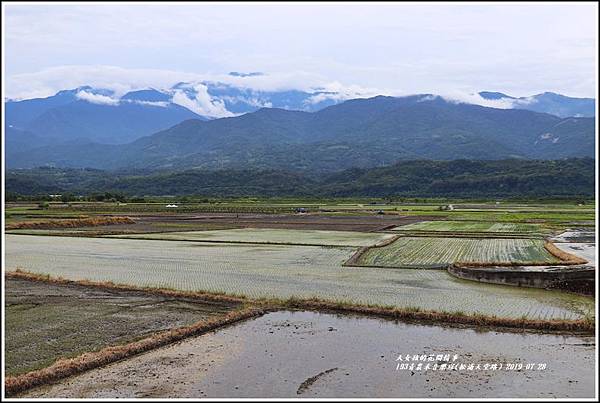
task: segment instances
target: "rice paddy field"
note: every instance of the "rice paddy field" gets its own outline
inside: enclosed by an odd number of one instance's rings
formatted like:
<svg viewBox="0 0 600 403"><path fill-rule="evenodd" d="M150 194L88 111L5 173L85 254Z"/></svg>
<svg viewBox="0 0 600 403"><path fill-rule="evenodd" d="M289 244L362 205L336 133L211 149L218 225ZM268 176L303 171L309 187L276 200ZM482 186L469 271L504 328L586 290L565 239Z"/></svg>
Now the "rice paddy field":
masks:
<svg viewBox="0 0 600 403"><path fill-rule="evenodd" d="M352 247L332 247L246 244L204 243L181 241L168 242L152 240L34 236L6 234L6 270L19 269L75 280L107 281L138 286L169 288L187 291L207 291L243 295L253 298L308 298L315 297L330 301L417 308L427 310L485 314L511 318L552 319L572 319L594 316L594 299L555 291L483 284L455 278L444 271L428 270L394 270L369 267L345 267L341 265L357 251ZM520 250L524 253L540 253L530 244L524 244ZM505 246L491 246L496 254L513 250ZM418 238L427 242L431 238ZM441 239L444 244L450 241Z"/></svg>
<svg viewBox="0 0 600 403"><path fill-rule="evenodd" d="M548 252L544 247L544 239L518 239L514 238L498 239L447 238L443 237L401 237L387 246L371 248L361 255L356 264L364 266L389 267L412 267L416 268L429 267L443 267L456 262L487 262L491 265L503 263L508 264L530 264L537 263L558 264L560 260Z"/></svg>
<svg viewBox="0 0 600 403"><path fill-rule="evenodd" d="M122 235L107 236L114 237L143 239L166 240L224 242L239 243L313 245L332 246L372 246L394 236L393 234L377 233L368 233L345 231L307 230L295 230L264 228L243 228L235 229L207 231L191 231Z"/></svg>
<svg viewBox="0 0 600 403"><path fill-rule="evenodd" d="M129 292L72 285L63 285L9 278L5 282L5 308L6 342L5 368L8 375L14 375L45 367L60 358L72 357L88 351L96 351L108 346L123 344L140 339L156 332L190 324L207 318L225 314L239 306L232 303L201 303L194 301L177 300L139 292Z"/></svg>
<svg viewBox="0 0 600 403"><path fill-rule="evenodd" d="M540 224L514 223L501 223L489 222L467 221L425 221L401 226L392 229L398 231L417 231L464 232L519 233L525 234L538 233L542 230Z"/></svg>
<svg viewBox="0 0 600 403"><path fill-rule="evenodd" d="M594 392L595 340L594 336L562 335L495 331L406 323L361 316L352 316L327 313L278 311L167 346L33 390L20 396L24 398L73 398L80 399L103 398L265 398L373 398L490 398L490 391L505 398L591 398ZM458 357L456 363L481 365L482 369L470 371L397 370L399 354L447 354ZM544 370L499 370L483 370L483 364L490 363L546 363Z"/></svg>

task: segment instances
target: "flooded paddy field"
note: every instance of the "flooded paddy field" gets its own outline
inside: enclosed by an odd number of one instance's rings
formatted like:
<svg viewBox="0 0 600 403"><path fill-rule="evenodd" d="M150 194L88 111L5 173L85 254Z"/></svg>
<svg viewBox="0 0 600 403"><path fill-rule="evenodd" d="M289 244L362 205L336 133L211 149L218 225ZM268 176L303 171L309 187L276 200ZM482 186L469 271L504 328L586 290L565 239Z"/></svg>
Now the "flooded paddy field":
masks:
<svg viewBox="0 0 600 403"><path fill-rule="evenodd" d="M216 230L155 233L150 234L128 235L120 236L125 238L168 240L193 241L208 241L240 243L292 244L301 245L346 246L370 246L394 237L394 234L376 233L366 233L346 231L287 229L244 228L242 229Z"/></svg>
<svg viewBox="0 0 600 403"><path fill-rule="evenodd" d="M207 291L243 295L253 298L271 297L286 298L292 297L307 298L315 297L331 301L411 307L427 310L485 314L511 318L550 319L575 319L594 314L594 299L555 291L484 284L455 278L445 271L384 269L368 267L343 267L343 263L355 253L356 248L276 245L207 244L194 242L117 239L6 235L6 270L20 269L75 280L110 281L138 286L170 288L187 291Z"/></svg>
<svg viewBox="0 0 600 403"><path fill-rule="evenodd" d="M19 279L7 278L5 283L6 371L9 376L48 366L59 358L70 357L89 351L95 351L107 346L128 343L159 331L191 324L216 315L223 315L236 308L238 304L206 303L155 296L139 292L110 290L74 285L62 285Z"/></svg>
<svg viewBox="0 0 600 403"><path fill-rule="evenodd" d="M280 311L214 331L70 378L58 383L31 390L22 397L61 398L145 398L156 397L208 398L260 397L281 398L369 397L406 398L433 397L496 397L581 398L594 396L594 365L595 337L588 336L506 332L499 330L445 327L407 323L357 316L344 316L325 313ZM406 362L406 355L433 356L439 365L445 362L465 365L465 369L450 370L425 370L426 361L420 369L404 369L398 365ZM484 368L494 363L498 369ZM397 361L401 354L405 361Z"/></svg>
<svg viewBox="0 0 600 403"><path fill-rule="evenodd" d="M538 239L487 239L428 237L402 237L383 247L372 248L363 253L356 263L363 266L397 267L444 266L457 262L477 262L525 264L534 262L539 263L556 264L562 261L549 253L544 247L544 240Z"/></svg>

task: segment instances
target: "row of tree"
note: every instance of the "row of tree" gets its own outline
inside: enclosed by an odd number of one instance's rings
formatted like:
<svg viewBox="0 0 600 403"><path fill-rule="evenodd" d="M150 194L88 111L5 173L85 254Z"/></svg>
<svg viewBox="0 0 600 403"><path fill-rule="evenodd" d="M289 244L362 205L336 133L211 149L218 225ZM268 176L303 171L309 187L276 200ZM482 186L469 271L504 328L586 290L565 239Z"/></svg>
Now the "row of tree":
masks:
<svg viewBox="0 0 600 403"><path fill-rule="evenodd" d="M590 158L561 160L435 161L427 160L405 161L389 166L367 169L352 169L332 174L322 175L274 170L223 170L215 171L197 170L141 173L116 172L74 169L48 169L10 170L6 172L6 201L40 196L47 201L53 200L50 195L61 195L59 200L67 202L76 200L111 201L143 200L152 196L176 196L195 195L206 198L255 196L268 197L375 197L392 199L402 197L479 198L502 197L593 197L595 189L595 161Z"/></svg>

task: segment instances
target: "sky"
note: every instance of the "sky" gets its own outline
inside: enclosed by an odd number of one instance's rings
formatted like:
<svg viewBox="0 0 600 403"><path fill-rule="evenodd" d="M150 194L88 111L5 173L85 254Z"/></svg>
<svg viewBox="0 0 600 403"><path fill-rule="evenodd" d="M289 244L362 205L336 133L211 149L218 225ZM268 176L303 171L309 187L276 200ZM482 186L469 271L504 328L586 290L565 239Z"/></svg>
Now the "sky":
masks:
<svg viewBox="0 0 600 403"><path fill-rule="evenodd" d="M266 4L216 3L142 4L127 3L33 4L3 3L4 97L14 99L24 99L51 95L57 91L85 85L100 86L122 92L145 87L166 88L178 82L209 80L229 82L251 88L272 90L324 88L341 92L347 97L363 94L403 95L420 93L453 94L457 97L485 90L502 92L515 96L526 96L548 91L581 97L596 97L598 4L590 3L514 3L510 4L424 3L339 4L293 3ZM260 76L236 77L227 74L233 72L264 72Z"/></svg>

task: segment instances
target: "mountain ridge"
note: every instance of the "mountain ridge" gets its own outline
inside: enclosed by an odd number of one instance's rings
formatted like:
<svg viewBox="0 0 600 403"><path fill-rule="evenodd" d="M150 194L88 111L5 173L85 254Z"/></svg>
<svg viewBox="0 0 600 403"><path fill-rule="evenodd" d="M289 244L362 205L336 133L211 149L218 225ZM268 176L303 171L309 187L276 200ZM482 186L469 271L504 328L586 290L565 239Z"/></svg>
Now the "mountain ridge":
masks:
<svg viewBox="0 0 600 403"><path fill-rule="evenodd" d="M97 90L85 85L72 90L61 91L54 96L45 98L5 103L6 128L34 133L37 137L49 139L55 144L62 144L85 139L90 141L111 144L127 143L138 138L172 126L186 119L192 118L201 119L205 118L181 106L169 102L165 104L126 98L117 105L111 101L111 92L104 90ZM7 134L7 143L17 140ZM30 143L27 148L33 148Z"/></svg>
<svg viewBox="0 0 600 403"><path fill-rule="evenodd" d="M31 167L45 165L110 169L128 168L173 169L201 168L206 169L234 169L245 168L337 171L354 167L367 168L390 164L399 160L414 159L448 160L465 158L490 160L507 158L546 159L593 156L595 144L594 118L565 118L519 109L499 109L447 101L442 98L425 94L401 98L380 96L371 98L351 100L313 112L291 111L278 108L265 108L239 116L205 121L192 119L125 144L112 146L91 142L84 145L54 145L37 148L7 156L8 167Z"/></svg>
<svg viewBox="0 0 600 403"><path fill-rule="evenodd" d="M121 95L107 89L84 86L69 90L62 90L50 97L17 101L6 100L6 127L34 134L26 138L13 139L14 130L6 141L15 143L9 148L17 148L20 144L26 149L34 148L39 143L32 139L44 139L43 143L65 144L74 141L85 141L107 144L123 144L168 128L186 119L194 118L208 120L220 117L232 117L268 108L316 112L328 107L367 98L348 99L348 94L320 89L306 90L257 90L225 83L205 81L197 83L179 83L167 89L147 88L133 89ZM548 92L529 97L518 98L499 92L481 91L479 95L482 101L493 102L489 107L501 106L505 109L521 109L552 113L560 117L571 116L593 116L595 112L595 99L574 98ZM468 103L430 94L398 97L407 100L425 97L443 99L449 102ZM247 77L246 73L235 73L234 77ZM263 73L248 73L252 77Z"/></svg>
<svg viewBox="0 0 600 403"><path fill-rule="evenodd" d="M482 98L490 100L499 101L508 100L514 109L524 109L539 112L552 114L563 118L570 117L595 117L595 99L591 98L577 98L567 96L553 92L545 92L531 96L525 97L515 97L499 92L482 91L478 93Z"/></svg>

